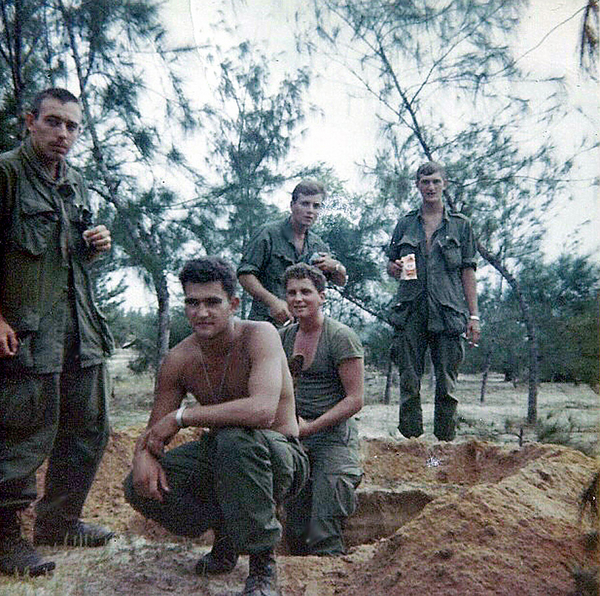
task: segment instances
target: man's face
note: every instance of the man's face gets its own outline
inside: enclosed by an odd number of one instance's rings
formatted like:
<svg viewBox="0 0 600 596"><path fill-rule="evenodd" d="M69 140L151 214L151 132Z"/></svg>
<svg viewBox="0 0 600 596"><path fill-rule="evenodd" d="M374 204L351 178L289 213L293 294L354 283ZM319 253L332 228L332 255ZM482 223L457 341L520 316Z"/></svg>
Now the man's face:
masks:
<svg viewBox="0 0 600 596"><path fill-rule="evenodd" d="M194 332L199 339L207 340L217 337L228 329L230 319L239 305L239 300L236 296L229 298L220 281L218 282L194 283L186 283L184 288L185 302L185 314Z"/></svg>
<svg viewBox="0 0 600 596"><path fill-rule="evenodd" d="M315 317L326 300L324 292L319 292L312 281L307 278L298 279L292 278L287 281L286 288L286 299L289 309L296 319L311 319Z"/></svg>
<svg viewBox="0 0 600 596"><path fill-rule="evenodd" d="M427 175L422 175L416 183L416 185L422 197L424 203L434 203L442 201L443 193L444 190L447 186L447 182L439 172L434 172L433 174Z"/></svg>
<svg viewBox="0 0 600 596"><path fill-rule="evenodd" d="M297 199L291 203L291 213L292 223L304 227L310 227L316 221L323 203L323 196L319 194L315 195L305 195L299 194Z"/></svg>
<svg viewBox="0 0 600 596"><path fill-rule="evenodd" d="M64 160L78 136L82 118L80 106L74 102L68 102L64 103L52 97L43 99L37 119L32 113L26 114L26 121L34 149L46 164L53 164Z"/></svg>

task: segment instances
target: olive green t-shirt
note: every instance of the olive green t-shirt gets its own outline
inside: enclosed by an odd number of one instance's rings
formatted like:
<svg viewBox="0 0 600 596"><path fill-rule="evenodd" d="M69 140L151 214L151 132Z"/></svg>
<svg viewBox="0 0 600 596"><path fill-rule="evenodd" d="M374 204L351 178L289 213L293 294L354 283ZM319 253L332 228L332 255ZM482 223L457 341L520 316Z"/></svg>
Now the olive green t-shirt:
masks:
<svg viewBox="0 0 600 596"><path fill-rule="evenodd" d="M338 367L343 360L364 357L364 351L360 340L354 331L345 325L332 319L325 317L322 331L318 343L314 359L310 366L301 372L296 385L296 410L298 415L309 420L316 419L347 396L338 373ZM299 324L294 324L280 330L284 350L288 359L293 356L294 344Z"/></svg>

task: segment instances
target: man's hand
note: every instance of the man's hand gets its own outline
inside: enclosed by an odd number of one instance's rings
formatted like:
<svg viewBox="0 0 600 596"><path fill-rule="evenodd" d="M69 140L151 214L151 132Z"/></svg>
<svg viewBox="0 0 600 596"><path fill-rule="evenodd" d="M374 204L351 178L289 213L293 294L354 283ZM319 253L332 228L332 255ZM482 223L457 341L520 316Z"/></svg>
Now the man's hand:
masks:
<svg viewBox="0 0 600 596"><path fill-rule="evenodd" d="M298 415L299 438L303 438L308 436L312 434L311 422L306 420Z"/></svg>
<svg viewBox="0 0 600 596"><path fill-rule="evenodd" d="M388 274L395 279L399 280L403 269L403 263L401 259L398 259L393 261L389 260L387 268Z"/></svg>
<svg viewBox="0 0 600 596"><path fill-rule="evenodd" d="M83 233L83 237L87 245L93 249L97 253L110 251L112 243L110 231L103 225L99 225L95 227L84 231Z"/></svg>
<svg viewBox="0 0 600 596"><path fill-rule="evenodd" d="M291 321L293 318L288 308L286 301L282 300L278 298L274 297L272 301L269 304L269 315L277 322L282 325L289 321Z"/></svg>
<svg viewBox="0 0 600 596"><path fill-rule="evenodd" d="M469 319L467 325L466 334L469 346L474 347L478 347L480 338L480 321L473 319Z"/></svg>
<svg viewBox="0 0 600 596"><path fill-rule="evenodd" d="M16 334L12 328L1 315L0 318L0 358L11 357L15 356L17 354L19 342Z"/></svg>
<svg viewBox="0 0 600 596"><path fill-rule="evenodd" d="M329 279L338 285L344 285L346 282L346 271L340 262L327 253L319 253L319 256L313 260L311 260L311 264L321 270L325 274L329 276Z"/></svg>
<svg viewBox="0 0 600 596"><path fill-rule="evenodd" d="M156 457L160 457L163 454L165 446L170 442L180 429L175 418L175 411L163 417L158 423L147 429L141 439L140 447L147 450Z"/></svg>
<svg viewBox="0 0 600 596"><path fill-rule="evenodd" d="M333 273L338 263L332 256L326 253L319 253L319 256L313 260L311 260L311 264L316 267L320 269L324 273Z"/></svg>
<svg viewBox="0 0 600 596"><path fill-rule="evenodd" d="M166 475L162 467L156 458L146 449L141 449L137 450L133 463L133 485L137 494L143 497L161 501L163 501L164 493L170 491L167 481Z"/></svg>

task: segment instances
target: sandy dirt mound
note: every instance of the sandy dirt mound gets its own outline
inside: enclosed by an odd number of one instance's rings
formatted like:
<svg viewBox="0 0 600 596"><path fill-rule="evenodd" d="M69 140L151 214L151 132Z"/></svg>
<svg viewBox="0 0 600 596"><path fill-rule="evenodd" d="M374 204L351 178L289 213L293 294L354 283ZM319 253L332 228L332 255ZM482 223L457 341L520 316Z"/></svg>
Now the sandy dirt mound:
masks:
<svg viewBox="0 0 600 596"><path fill-rule="evenodd" d="M438 480L458 482L462 487L457 493L446 495L432 501L410 522L389 539L382 541L364 567L334 593L351 596L378 595L421 596L426 593L448 596L533 595L546 596L571 594L574 586L570 571L574 566L591 567L597 564L598 553L587 550L583 542L577 498L593 473L594 461L578 452L557 446L532 445L522 450L509 450L474 442L456 448L454 458L451 445L443 445L445 462L435 468ZM410 464L418 442L407 442ZM410 471L404 470L407 480L411 477Z"/></svg>
<svg viewBox="0 0 600 596"><path fill-rule="evenodd" d="M585 548L583 536L590 528L589 520L580 521L578 498L593 475L597 462L577 451L559 446L530 444L519 449L471 440L460 444L434 443L414 439L401 441L363 440L365 476L360 492L360 508L348 525L348 542L352 547L347 557L329 558L279 556L278 563L283 596L401 596L436 594L443 596L485 596L496 595L566 596L574 593L575 584L570 573L571 567L594 568L599 552ZM0 579L0 594L138 595L149 596L164 594L223 596L238 593L248 571L245 556L233 573L210 580L193 575L194 562L207 550L210 536L194 541L179 539L137 515L124 501L121 484L130 466L134 445L141 428L114 431L84 512L86 519L110 526L121 536L104 549L46 549L42 551L58 562L54 578L31 580L17 591L15 579Z"/></svg>

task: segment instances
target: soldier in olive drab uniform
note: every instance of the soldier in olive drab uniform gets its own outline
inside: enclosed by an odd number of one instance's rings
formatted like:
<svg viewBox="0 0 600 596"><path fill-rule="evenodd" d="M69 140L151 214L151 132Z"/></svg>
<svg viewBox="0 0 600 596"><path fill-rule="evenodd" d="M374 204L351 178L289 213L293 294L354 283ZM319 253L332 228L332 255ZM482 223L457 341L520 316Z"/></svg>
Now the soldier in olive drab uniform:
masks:
<svg viewBox="0 0 600 596"><path fill-rule="evenodd" d="M442 199L447 180L443 166L430 161L417 169L416 184L422 198L422 208L410 212L400 219L394 231L387 253L389 259L387 272L400 282L390 319L396 329L394 352L400 373L400 411L399 430L405 437L417 437L423 433L420 387L426 350L430 348L436 378L434 424L434 435L441 440L451 440L455 437L457 400L452 394L464 353L461 335L465 333L471 345L476 345L480 334L476 287L476 246L469 220L460 214L447 211Z"/></svg>
<svg viewBox="0 0 600 596"><path fill-rule="evenodd" d="M326 191L321 183L311 180L303 180L294 188L290 205L291 215L283 221L269 224L260 229L249 242L237 271L240 284L254 298L249 318L253 320L269 321L278 326L292 320L285 298L285 288L283 282L283 276L286 268L299 262L310 263L320 269L328 279L337 285L344 285L346 281L346 271L343 265L329 254L329 248L325 242L309 229L316 221L326 195Z"/></svg>
<svg viewBox="0 0 600 596"><path fill-rule="evenodd" d="M42 560L31 543L22 536L18 514L36 499L36 471L49 456L43 498L37 503L34 544L105 545L113 533L94 525L81 522L79 518L108 438L106 402L108 382L104 359L112 347L112 339L102 315L95 307L88 267L92 259L111 248L110 232L103 225L93 226L86 187L81 176L64 161L77 136L82 118L78 99L65 89L49 89L39 94L26 118L29 134L20 147L0 156L0 573L39 575L53 570L54 562Z"/></svg>

